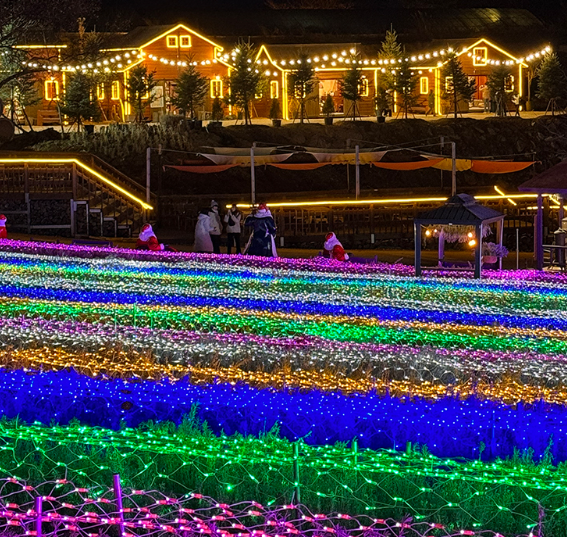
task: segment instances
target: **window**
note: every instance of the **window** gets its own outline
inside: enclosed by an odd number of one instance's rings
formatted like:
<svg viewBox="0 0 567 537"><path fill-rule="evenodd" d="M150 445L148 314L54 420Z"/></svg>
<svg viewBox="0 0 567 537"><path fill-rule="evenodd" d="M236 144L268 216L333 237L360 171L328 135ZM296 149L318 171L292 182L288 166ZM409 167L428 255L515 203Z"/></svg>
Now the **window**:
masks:
<svg viewBox="0 0 567 537"><path fill-rule="evenodd" d="M473 49L473 66L483 66L487 65L488 58L487 47L479 47Z"/></svg>
<svg viewBox="0 0 567 537"><path fill-rule="evenodd" d="M111 91L111 99L114 100L119 100L120 96L120 84L118 80L112 82Z"/></svg>
<svg viewBox="0 0 567 537"><path fill-rule="evenodd" d="M508 92L513 92L514 90L514 76L512 75L510 75L506 78L505 83L505 91Z"/></svg>
<svg viewBox="0 0 567 537"><path fill-rule="evenodd" d="M368 79L362 77L361 82L361 83L359 87L359 91L361 96L365 97L369 95L369 88Z"/></svg>
<svg viewBox="0 0 567 537"><path fill-rule="evenodd" d="M420 94L428 94L429 90L429 82L428 77L420 77Z"/></svg>
<svg viewBox="0 0 567 537"><path fill-rule="evenodd" d="M104 100L105 98L105 89L104 84L100 83L102 84L97 84L96 91L98 100Z"/></svg>
<svg viewBox="0 0 567 537"><path fill-rule="evenodd" d="M451 76L449 76L445 78L445 90L448 92L452 92L453 90L453 77Z"/></svg>
<svg viewBox="0 0 567 537"><path fill-rule="evenodd" d="M191 36L189 35L184 35L180 36L180 47L183 48L190 48L191 46Z"/></svg>
<svg viewBox="0 0 567 537"><path fill-rule="evenodd" d="M168 49L169 48L177 48L178 46L178 37L174 35L172 36L167 36L166 40Z"/></svg>
<svg viewBox="0 0 567 537"><path fill-rule="evenodd" d="M275 99L279 98L279 83L277 80L274 80L270 81L270 97L271 99Z"/></svg>
<svg viewBox="0 0 567 537"><path fill-rule="evenodd" d="M211 80L210 85L210 96L213 98L222 96L223 89L222 80L218 79Z"/></svg>
<svg viewBox="0 0 567 537"><path fill-rule="evenodd" d="M59 100L59 85L58 81L54 80L45 80L45 100Z"/></svg>

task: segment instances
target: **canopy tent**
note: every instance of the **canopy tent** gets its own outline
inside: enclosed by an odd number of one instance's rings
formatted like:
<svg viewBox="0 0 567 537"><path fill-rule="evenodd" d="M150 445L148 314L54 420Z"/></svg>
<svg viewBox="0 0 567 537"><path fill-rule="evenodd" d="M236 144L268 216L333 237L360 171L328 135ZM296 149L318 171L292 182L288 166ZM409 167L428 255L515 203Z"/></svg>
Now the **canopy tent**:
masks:
<svg viewBox="0 0 567 537"><path fill-rule="evenodd" d="M537 209L535 225L535 249L536 267L539 271L543 269L543 196L553 194L559 196L559 222L563 222L564 212L564 201L567 197L567 159L539 174L533 177L519 186L517 190L525 192L532 192L537 194Z"/></svg>
<svg viewBox="0 0 567 537"><path fill-rule="evenodd" d="M419 214L414 221L415 253L415 266L416 276L420 276L422 271L421 262L421 246L422 226L427 225L450 226L469 226L475 229L476 242L475 247L475 261L474 266L475 278L481 278L481 263L482 241L483 236L482 227L495 222L498 224L498 230L499 244L502 245L504 215L498 211L478 204L473 196L465 194L461 194L450 197L442 206ZM442 232L439 237L439 261L442 263L444 238Z"/></svg>

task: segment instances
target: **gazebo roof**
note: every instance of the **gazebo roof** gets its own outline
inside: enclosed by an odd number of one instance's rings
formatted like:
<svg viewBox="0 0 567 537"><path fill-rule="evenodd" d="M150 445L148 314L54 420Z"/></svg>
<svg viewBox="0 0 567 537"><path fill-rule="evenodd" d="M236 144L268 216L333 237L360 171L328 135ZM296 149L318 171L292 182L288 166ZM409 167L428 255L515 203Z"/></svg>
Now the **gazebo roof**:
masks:
<svg viewBox="0 0 567 537"><path fill-rule="evenodd" d="M533 192L540 194L567 194L567 160L565 160L541 173L533 177L519 186L518 190L522 191Z"/></svg>
<svg viewBox="0 0 567 537"><path fill-rule="evenodd" d="M439 207L419 214L415 219L415 223L428 224L461 225L475 225L494 222L504 218L504 214L493 209L478 204L473 196L465 194L458 194L449 198L445 204Z"/></svg>

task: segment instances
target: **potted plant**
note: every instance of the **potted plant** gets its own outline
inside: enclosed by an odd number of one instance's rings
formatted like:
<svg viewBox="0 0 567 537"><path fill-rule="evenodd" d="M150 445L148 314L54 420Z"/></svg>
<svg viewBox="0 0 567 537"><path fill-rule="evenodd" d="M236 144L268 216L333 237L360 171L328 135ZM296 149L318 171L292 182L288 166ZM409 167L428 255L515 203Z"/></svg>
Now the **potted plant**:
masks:
<svg viewBox="0 0 567 537"><path fill-rule="evenodd" d="M379 87L377 90L376 95L374 100L377 119L377 123L381 123L385 122L387 112L390 108L390 103L389 96L385 87Z"/></svg>
<svg viewBox="0 0 567 537"><path fill-rule="evenodd" d="M507 256L509 252L506 247L491 242L487 242L482 244L482 250L483 262L489 264L496 263L499 258L503 258Z"/></svg>
<svg viewBox="0 0 567 537"><path fill-rule="evenodd" d="M219 97L215 97L212 104L211 116L211 120L208 126L222 126L222 120L224 116L224 110L222 101Z"/></svg>
<svg viewBox="0 0 567 537"><path fill-rule="evenodd" d="M272 99L270 110L269 113L269 117L272 121L272 125L275 127L281 127L281 109L279 99L276 98Z"/></svg>
<svg viewBox="0 0 567 537"><path fill-rule="evenodd" d="M325 116L324 121L325 125L333 125L333 117L331 116L335 111L334 102L333 98L331 94L327 94L324 102L322 108L322 112Z"/></svg>

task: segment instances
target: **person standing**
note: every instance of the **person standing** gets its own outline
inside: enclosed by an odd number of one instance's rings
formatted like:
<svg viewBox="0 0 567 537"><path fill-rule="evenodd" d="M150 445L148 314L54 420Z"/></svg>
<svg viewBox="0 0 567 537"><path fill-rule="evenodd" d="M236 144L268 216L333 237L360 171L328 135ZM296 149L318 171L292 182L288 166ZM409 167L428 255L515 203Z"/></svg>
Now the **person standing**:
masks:
<svg viewBox="0 0 567 537"><path fill-rule="evenodd" d="M200 210L195 229L195 239L194 252L201 253L213 253L213 243L211 239L211 232L212 228L211 223L211 219L209 215L209 208Z"/></svg>
<svg viewBox="0 0 567 537"><path fill-rule="evenodd" d="M211 204L211 208L209 211L210 223L211 227L210 236L213 246L213 253L220 254L220 242L222 230L222 225L220 216L219 211L219 206L217 202L213 200Z"/></svg>
<svg viewBox="0 0 567 537"><path fill-rule="evenodd" d="M0 214L0 239L6 239L8 238L6 225L7 219L5 215L4 214Z"/></svg>
<svg viewBox="0 0 567 537"><path fill-rule="evenodd" d="M483 84L480 88L484 106L484 113L491 112L491 92L488 86Z"/></svg>
<svg viewBox="0 0 567 537"><path fill-rule="evenodd" d="M258 256L273 257L277 257L277 253L275 244L276 228L274 220L270 211L264 203L261 203L257 210L247 217L244 226L252 228L252 233L245 250L245 254Z"/></svg>
<svg viewBox="0 0 567 537"><path fill-rule="evenodd" d="M242 213L238 209L236 204L233 204L225 216L224 221L227 225L227 254L231 255L231 249L233 242L234 244L236 254L241 254L241 246L240 242Z"/></svg>

